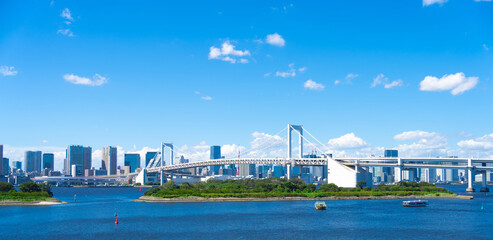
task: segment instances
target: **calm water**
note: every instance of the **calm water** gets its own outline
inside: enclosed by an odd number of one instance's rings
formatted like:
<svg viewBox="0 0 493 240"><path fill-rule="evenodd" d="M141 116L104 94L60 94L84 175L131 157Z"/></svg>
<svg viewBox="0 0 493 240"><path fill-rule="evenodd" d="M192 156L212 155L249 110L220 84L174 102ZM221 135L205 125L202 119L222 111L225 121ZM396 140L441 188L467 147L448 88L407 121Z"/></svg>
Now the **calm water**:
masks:
<svg viewBox="0 0 493 240"><path fill-rule="evenodd" d="M401 206L402 200L361 200L327 201L328 211L314 211L313 201L273 202L205 203L142 203L131 201L144 194L137 188L53 188L55 197L70 204L42 207L0 206L0 239L233 239L448 239L493 239L493 194L474 193L475 200L441 199L430 199L428 208L405 208ZM455 192L464 193L466 186L451 186L445 186ZM114 210L119 214L119 225L115 225ZM77 194L77 203L73 203L73 194ZM484 203L484 211L479 210Z"/></svg>

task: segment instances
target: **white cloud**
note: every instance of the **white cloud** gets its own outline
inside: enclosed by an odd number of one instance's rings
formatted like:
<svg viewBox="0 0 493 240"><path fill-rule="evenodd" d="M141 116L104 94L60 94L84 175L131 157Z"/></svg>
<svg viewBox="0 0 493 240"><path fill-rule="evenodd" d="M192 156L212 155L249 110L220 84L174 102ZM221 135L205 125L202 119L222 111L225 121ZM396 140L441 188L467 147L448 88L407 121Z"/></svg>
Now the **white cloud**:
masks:
<svg viewBox="0 0 493 240"><path fill-rule="evenodd" d="M209 101L213 99L212 97L208 96L204 96L202 97L201 98L201 99Z"/></svg>
<svg viewBox="0 0 493 240"><path fill-rule="evenodd" d="M197 95L201 93L199 91L195 91L195 92L193 93Z"/></svg>
<svg viewBox="0 0 493 240"><path fill-rule="evenodd" d="M335 80L334 83L336 85L340 84L340 80Z"/></svg>
<svg viewBox="0 0 493 240"><path fill-rule="evenodd" d="M60 16L63 18L67 19L68 20L73 21L73 18L69 9L67 8L63 9L63 10Z"/></svg>
<svg viewBox="0 0 493 240"><path fill-rule="evenodd" d="M380 74L378 75L373 80L373 82L371 86L373 88L377 86L378 85L383 84L383 83L388 81L388 78L383 75L385 74Z"/></svg>
<svg viewBox="0 0 493 240"><path fill-rule="evenodd" d="M448 1L449 0L423 0L423 3L422 1L423 6L428 6L434 4L439 4L441 5Z"/></svg>
<svg viewBox="0 0 493 240"><path fill-rule="evenodd" d="M366 142L362 139L358 137L353 133L349 133L347 134L337 138L330 139L328 142L328 147L331 149L353 149L362 148L368 146L368 143Z"/></svg>
<svg viewBox="0 0 493 240"><path fill-rule="evenodd" d="M45 140L42 140L42 143L47 143L49 141Z"/></svg>
<svg viewBox="0 0 493 240"><path fill-rule="evenodd" d="M409 131L398 134L394 136L394 139L398 141L415 141L408 144L401 144L396 147L399 151L400 155L404 156L427 157L432 157L439 156L448 155L450 151L447 147L448 139L440 134L433 132L429 132L418 130L414 131Z"/></svg>
<svg viewBox="0 0 493 240"><path fill-rule="evenodd" d="M389 89L395 87L402 86L403 83L402 80L398 79L400 80L396 80L390 83L384 85L384 88Z"/></svg>
<svg viewBox="0 0 493 240"><path fill-rule="evenodd" d="M262 76L266 77L270 76L272 73L268 72L270 73L266 73Z"/></svg>
<svg viewBox="0 0 493 240"><path fill-rule="evenodd" d="M13 66L0 66L0 73L4 76L13 76L17 75L18 72L16 70L15 71Z"/></svg>
<svg viewBox="0 0 493 240"><path fill-rule="evenodd" d="M102 75L96 74L94 75L92 79L86 78L87 77L82 77L72 74L66 74L64 75L63 76L64 80L71 83L79 85L98 86L100 86L106 83L109 80L105 77L100 76Z"/></svg>
<svg viewBox="0 0 493 240"><path fill-rule="evenodd" d="M316 82L310 79L308 80L304 83L304 88L312 90L322 90L326 87L323 84L319 83Z"/></svg>
<svg viewBox="0 0 493 240"><path fill-rule="evenodd" d="M60 29L56 32L59 34L67 36L72 37L74 36L73 32L69 29Z"/></svg>
<svg viewBox="0 0 493 240"><path fill-rule="evenodd" d="M349 73L345 78L347 83L350 84L351 84L353 79L357 78L359 75L357 74Z"/></svg>
<svg viewBox="0 0 493 240"><path fill-rule="evenodd" d="M485 50L488 51L489 49L489 47L485 44L482 45Z"/></svg>
<svg viewBox="0 0 493 240"><path fill-rule="evenodd" d="M481 150L492 151L493 149L493 132L492 134L488 134L478 138L474 139L464 140L457 143L457 145L461 148L465 150Z"/></svg>
<svg viewBox="0 0 493 240"><path fill-rule="evenodd" d="M248 63L248 60L244 58L240 58L242 57L251 55L249 51L247 50L242 51L240 50L235 50L235 46L230 43L229 41L224 41L220 49L213 46L210 47L209 56L208 54L208 59L215 59L229 62L233 64L237 62L242 63Z"/></svg>
<svg viewBox="0 0 493 240"><path fill-rule="evenodd" d="M278 71L276 72L276 76L285 78L288 77L295 77L297 73L296 74L297 70L295 67L294 69L294 63L288 64L289 70L285 71ZM303 68L299 68L298 70L299 72L303 72L308 68L304 67L301 67Z"/></svg>
<svg viewBox="0 0 493 240"><path fill-rule="evenodd" d="M285 45L285 41L282 37L282 36L277 33L273 33L275 34L271 34L267 35L266 40L267 43L275 46L282 47Z"/></svg>
<svg viewBox="0 0 493 240"><path fill-rule="evenodd" d="M373 88L379 85L383 85L385 89L389 89L403 85L403 81L399 79L397 80L395 80L389 83L389 79L382 74L377 75L373 80L373 84L372 82L371 88Z"/></svg>
<svg viewBox="0 0 493 240"><path fill-rule="evenodd" d="M464 73L460 72L455 74L445 75L443 77L439 78L432 76L426 76L423 81L420 82L420 91L446 91L451 90L451 95L457 95L469 90L475 87L478 82L478 77L466 77Z"/></svg>
<svg viewBox="0 0 493 240"><path fill-rule="evenodd" d="M473 0L476 2L490 2L493 0Z"/></svg>

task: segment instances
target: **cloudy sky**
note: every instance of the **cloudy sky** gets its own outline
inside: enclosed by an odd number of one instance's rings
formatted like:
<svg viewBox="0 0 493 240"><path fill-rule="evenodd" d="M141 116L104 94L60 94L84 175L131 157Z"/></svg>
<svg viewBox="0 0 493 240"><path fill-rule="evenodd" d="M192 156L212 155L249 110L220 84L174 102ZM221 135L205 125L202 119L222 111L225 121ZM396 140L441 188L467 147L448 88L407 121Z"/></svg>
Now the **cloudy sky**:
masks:
<svg viewBox="0 0 493 240"><path fill-rule="evenodd" d="M160 1L118 2L49 0L45 1L0 1L0 144L4 144L4 155L12 160L23 160L24 150L39 150L56 153L56 169L61 170L65 146L75 144L93 147L94 167L100 167L101 146L119 146L120 164L124 152L142 152L158 148L161 142L173 142L177 151L194 160L207 158L209 145L221 145L226 156L236 156L238 151L260 156L284 156L285 134L275 135L289 124L303 124L320 142L317 146L305 145L306 152L317 148L343 156L381 155L384 148L399 148L401 156L458 156L493 157L493 11L493 2L484 0L332 1Z"/></svg>

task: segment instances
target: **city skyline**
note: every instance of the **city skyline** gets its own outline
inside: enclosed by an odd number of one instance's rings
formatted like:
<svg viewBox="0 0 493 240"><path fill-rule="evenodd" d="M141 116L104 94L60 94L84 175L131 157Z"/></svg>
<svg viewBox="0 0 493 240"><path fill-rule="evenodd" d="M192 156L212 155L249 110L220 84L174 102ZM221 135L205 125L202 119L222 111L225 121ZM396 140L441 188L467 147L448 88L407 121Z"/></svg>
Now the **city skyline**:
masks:
<svg viewBox="0 0 493 240"><path fill-rule="evenodd" d="M56 170L61 170L67 144L92 146L92 166L100 167L102 146L117 146L118 165L123 166L124 153L140 153L143 160L146 151L158 151L160 142L174 142L176 150L192 160L208 159L210 145L220 145L225 155L234 155L264 141L279 141L276 151L283 148L283 140L272 136L289 123L303 124L336 155L367 156L373 154L381 155L384 148L396 148L402 156L436 156L493 157L493 129L490 124L493 87L491 83L493 58L492 1L423 1L415 0L405 2L385 1L378 5L364 0L350 4L321 2L315 10L309 3L294 1L244 3L226 3L222 4L195 2L197 8L191 9L184 3L141 3L128 7L96 2L35 1L29 6L16 2L1 2L0 13L4 28L0 33L0 108L4 114L0 126L0 144L4 145L4 156L12 161L23 161L24 152L29 150L54 153ZM131 21L126 18L128 12L136 12Z"/></svg>

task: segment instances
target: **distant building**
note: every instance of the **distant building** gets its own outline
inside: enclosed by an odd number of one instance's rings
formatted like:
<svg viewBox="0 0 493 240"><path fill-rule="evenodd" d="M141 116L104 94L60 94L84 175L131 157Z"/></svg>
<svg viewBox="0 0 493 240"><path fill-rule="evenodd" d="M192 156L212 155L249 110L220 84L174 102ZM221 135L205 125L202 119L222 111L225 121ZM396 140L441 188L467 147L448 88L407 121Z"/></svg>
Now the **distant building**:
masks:
<svg viewBox="0 0 493 240"><path fill-rule="evenodd" d="M221 147L219 146L211 146L210 149L210 159L220 159L221 157ZM216 166L211 166L211 170L213 173L213 174L217 175L219 174L219 170L221 166L219 165L214 165Z"/></svg>
<svg viewBox="0 0 493 240"><path fill-rule="evenodd" d="M145 157L145 166L143 167L147 167L147 166L149 163L151 159L152 159L156 156L157 152L146 152Z"/></svg>
<svg viewBox="0 0 493 240"><path fill-rule="evenodd" d="M398 157L398 150L394 150L386 149L388 150L384 150L384 157Z"/></svg>
<svg viewBox="0 0 493 240"><path fill-rule="evenodd" d="M73 164L71 167L71 175L72 177L76 177L83 176L84 174L83 166L79 164Z"/></svg>
<svg viewBox="0 0 493 240"><path fill-rule="evenodd" d="M10 173L9 158L2 158L2 172L0 174L3 175L8 175Z"/></svg>
<svg viewBox="0 0 493 240"><path fill-rule="evenodd" d="M274 166L273 169L273 176L276 177L280 177L284 176L284 171L283 166Z"/></svg>
<svg viewBox="0 0 493 240"><path fill-rule="evenodd" d="M245 177L249 175L249 165L247 164L239 164L238 166L239 176L241 176Z"/></svg>
<svg viewBox="0 0 493 240"><path fill-rule="evenodd" d="M24 164L25 172L36 172L41 173L41 168L42 152L40 151L26 151L25 154Z"/></svg>
<svg viewBox="0 0 493 240"><path fill-rule="evenodd" d="M72 165L78 165L83 166L83 157L84 147L80 145L69 145L67 148L66 152L66 156L64 164L64 168L63 173L66 175L72 175Z"/></svg>
<svg viewBox="0 0 493 240"><path fill-rule="evenodd" d="M256 165L254 164L249 164L249 175L254 176L255 178L256 174Z"/></svg>
<svg viewBox="0 0 493 240"><path fill-rule="evenodd" d="M107 170L109 176L110 175L116 175L117 173L117 148L115 147L110 146L106 147L102 147L102 168L103 169Z"/></svg>
<svg viewBox="0 0 493 240"><path fill-rule="evenodd" d="M54 154L50 153L45 153L42 155L43 161L42 168L44 169L48 169L52 171L54 170Z"/></svg>
<svg viewBox="0 0 493 240"><path fill-rule="evenodd" d="M140 168L140 154L136 153L126 153L124 156L124 166L129 166L130 168L128 172L135 172L136 168Z"/></svg>
<svg viewBox="0 0 493 240"><path fill-rule="evenodd" d="M12 169L13 171L22 170L22 162L20 161L13 161L12 164Z"/></svg>
<svg viewBox="0 0 493 240"><path fill-rule="evenodd" d="M92 148L90 147L83 147L83 167L84 171L86 170L90 170L92 166Z"/></svg>

